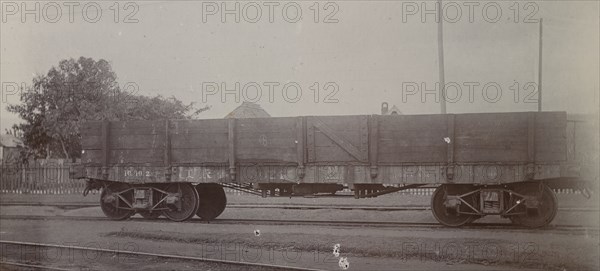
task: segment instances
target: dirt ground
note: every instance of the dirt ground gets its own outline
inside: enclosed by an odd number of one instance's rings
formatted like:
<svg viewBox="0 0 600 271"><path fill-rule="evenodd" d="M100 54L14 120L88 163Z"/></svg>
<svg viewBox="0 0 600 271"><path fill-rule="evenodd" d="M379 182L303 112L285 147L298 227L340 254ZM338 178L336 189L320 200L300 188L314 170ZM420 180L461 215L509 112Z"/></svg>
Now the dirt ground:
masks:
<svg viewBox="0 0 600 271"><path fill-rule="evenodd" d="M41 266L58 270L66 269L85 270L198 270L219 270L236 271L241 270L264 271L278 271L282 269L236 265L223 264L207 262L201 262L186 260L162 258L146 256L139 256L105 252L82 251L71 248L49 248L25 246L10 244L2 244L2 255L0 265L0 270L8 271L27 270L35 270L36 268L11 265L6 263L16 263Z"/></svg>
<svg viewBox="0 0 600 271"><path fill-rule="evenodd" d="M340 244L340 257L347 257L351 265L351 270L439 270L443 269L460 270L512 270L516 269L559 270L598 270L598 233L576 234L564 232L487 230L483 229L369 228L322 226L286 226L251 224L245 225L233 224L179 223L144 221L101 221L21 220L7 219L2 221L0 232L1 239L51 243L145 251L233 260L240 260L336 270L338 258L332 255L333 244ZM260 230L260 236L255 235L255 230Z"/></svg>
<svg viewBox="0 0 600 271"><path fill-rule="evenodd" d="M347 257L350 264L350 270L582 270L600 270L599 255L599 235L597 231L575 233L539 230L468 229L387 228L316 226L296 226L251 224L245 225L140 221L101 221L22 220L6 219L0 222L0 239L99 246L105 248L135 244L137 250L233 260L240 260L317 268L329 270L339 270L337 257L332 254L333 244L341 244L340 257ZM376 211L354 210L299 210L255 208L227 208L219 219L298 219L357 221L385 221L436 222L430 211ZM426 206L430 196L393 195L373 199L356 200L351 198L264 198L253 196L229 196L229 204L316 204L396 206ZM553 224L585 225L598 228L600 216L597 210L598 197L587 200L579 195L562 195L558 195L561 208ZM0 215L90 216L103 217L100 207L66 210L54 207L30 206L0 206ZM2 202L13 201L58 201L57 197L11 196L0 195ZM85 199L81 196L61 197L62 202ZM505 221L491 217L483 221L492 222ZM145 264L128 266L141 270ZM583 208L588 210L565 210L571 207ZM254 234L255 229L260 231L260 237Z"/></svg>

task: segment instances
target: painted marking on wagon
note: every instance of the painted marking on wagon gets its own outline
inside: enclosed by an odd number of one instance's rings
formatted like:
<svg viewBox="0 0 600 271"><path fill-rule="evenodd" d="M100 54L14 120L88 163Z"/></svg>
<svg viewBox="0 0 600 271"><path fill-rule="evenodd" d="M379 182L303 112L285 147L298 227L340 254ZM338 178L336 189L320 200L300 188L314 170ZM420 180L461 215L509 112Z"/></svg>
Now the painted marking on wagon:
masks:
<svg viewBox="0 0 600 271"><path fill-rule="evenodd" d="M267 138L265 134L261 134L263 135L260 135L259 139L259 143L264 146L266 147L268 143Z"/></svg>
<svg viewBox="0 0 600 271"><path fill-rule="evenodd" d="M334 180L338 179L338 167L336 166L329 166L325 167L325 178L328 180Z"/></svg>

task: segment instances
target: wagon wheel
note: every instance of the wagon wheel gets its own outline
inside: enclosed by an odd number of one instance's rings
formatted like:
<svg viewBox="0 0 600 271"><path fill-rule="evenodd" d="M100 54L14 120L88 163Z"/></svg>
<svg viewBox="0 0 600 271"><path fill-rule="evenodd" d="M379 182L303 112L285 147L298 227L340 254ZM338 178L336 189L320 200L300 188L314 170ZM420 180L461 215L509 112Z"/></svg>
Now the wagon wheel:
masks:
<svg viewBox="0 0 600 271"><path fill-rule="evenodd" d="M173 221L184 221L192 217L196 214L198 207L199 201L199 197L197 192L195 188L189 183L175 183L168 186L165 191L171 194L174 199L172 203L167 205L169 209L162 212L162 214L169 219ZM169 202L167 199L167 203Z"/></svg>
<svg viewBox="0 0 600 271"><path fill-rule="evenodd" d="M130 188L129 184L121 183L112 183L103 189L100 198L100 205L103 212L106 216L114 220L121 220L126 219L132 216L135 212L134 210L126 209L131 207L125 202L125 200L131 203L133 200L133 191L122 192Z"/></svg>
<svg viewBox="0 0 600 271"><path fill-rule="evenodd" d="M139 212L142 217L146 219L155 219L159 218L162 214L160 211L156 211L152 212L148 211L142 211L140 212Z"/></svg>
<svg viewBox="0 0 600 271"><path fill-rule="evenodd" d="M525 214L514 215L509 217L512 223L516 225L520 225L531 228L536 228L546 226L553 220L556 215L558 207L556 195L549 187L543 184L539 184L543 187L528 185L523 185L515 187L515 192L523 195L532 196L536 196L540 206L533 212L525 212Z"/></svg>
<svg viewBox="0 0 600 271"><path fill-rule="evenodd" d="M201 184L196 186L200 199L200 204L198 210L196 214L201 218L206 221L212 220L220 215L224 210L226 206L227 201L225 193L223 187L220 185L211 183L209 184Z"/></svg>
<svg viewBox="0 0 600 271"><path fill-rule="evenodd" d="M447 195L460 195L469 192L471 189L467 187L462 188L462 187L447 185L442 185L437 187L432 196L432 201L431 206L432 212L437 221L444 225L452 227L458 227L472 222L478 218L476 216L458 213L449 211L444 204ZM467 197L466 199L473 207L477 208L477 200L472 200L479 194L475 194ZM461 206L460 205L460 210L467 209Z"/></svg>

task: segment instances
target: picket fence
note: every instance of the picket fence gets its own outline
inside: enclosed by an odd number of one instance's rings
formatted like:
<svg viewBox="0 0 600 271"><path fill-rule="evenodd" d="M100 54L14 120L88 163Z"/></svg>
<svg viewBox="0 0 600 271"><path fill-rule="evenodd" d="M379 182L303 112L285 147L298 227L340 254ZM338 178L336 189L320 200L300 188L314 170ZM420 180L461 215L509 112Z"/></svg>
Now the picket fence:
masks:
<svg viewBox="0 0 600 271"><path fill-rule="evenodd" d="M69 166L63 163L52 163L36 163L28 165L10 166L4 165L0 167L0 193L27 194L82 194L86 184L83 180L69 178Z"/></svg>

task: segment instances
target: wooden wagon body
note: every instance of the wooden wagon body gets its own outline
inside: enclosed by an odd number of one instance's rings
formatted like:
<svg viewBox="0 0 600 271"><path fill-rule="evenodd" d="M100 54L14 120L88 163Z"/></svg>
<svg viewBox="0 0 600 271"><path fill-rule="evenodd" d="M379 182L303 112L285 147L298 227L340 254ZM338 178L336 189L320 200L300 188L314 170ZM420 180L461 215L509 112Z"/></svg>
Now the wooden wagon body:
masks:
<svg viewBox="0 0 600 271"><path fill-rule="evenodd" d="M313 116L270 118L237 119L175 120L115 122L86 122L82 128L82 160L85 178L136 183L156 183L179 182L202 183L328 183L351 184L436 184L453 183L476 184L501 184L537 180L558 180L578 177L577 166L570 155L573 144L568 142L567 117L566 112L519 112L515 113L487 113L432 115L393 115Z"/></svg>

